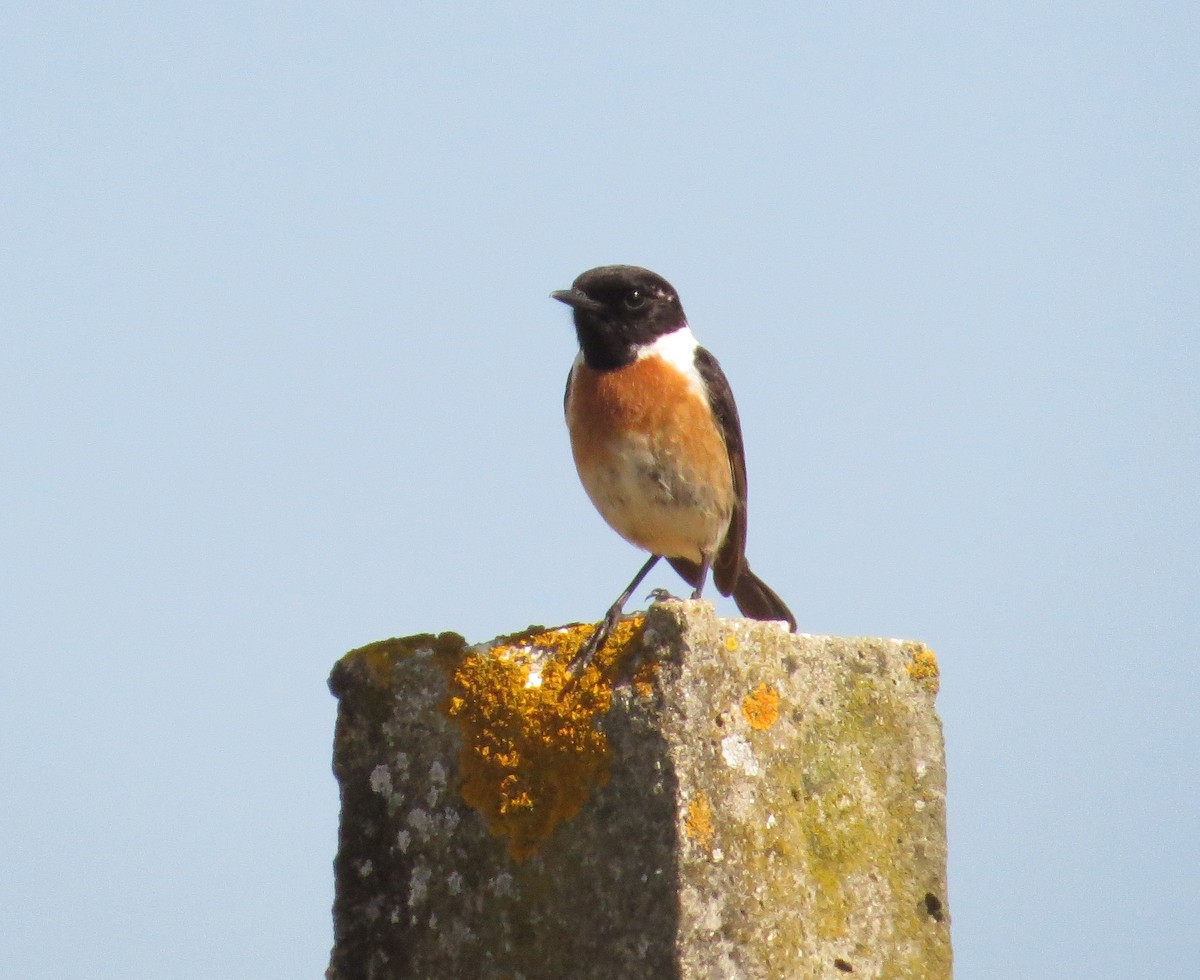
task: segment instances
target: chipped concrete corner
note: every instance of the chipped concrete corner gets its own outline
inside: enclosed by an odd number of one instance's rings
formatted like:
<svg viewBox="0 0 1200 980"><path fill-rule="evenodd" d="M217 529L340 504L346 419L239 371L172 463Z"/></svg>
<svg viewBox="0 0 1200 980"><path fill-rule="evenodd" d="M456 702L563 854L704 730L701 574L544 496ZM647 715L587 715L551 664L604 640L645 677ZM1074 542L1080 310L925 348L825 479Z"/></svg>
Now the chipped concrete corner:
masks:
<svg viewBox="0 0 1200 980"><path fill-rule="evenodd" d="M772 624L717 619L705 602L665 602L633 621L613 648L641 659L632 683L615 683L604 665L572 686L560 671L588 628L529 632L474 649L454 633L386 641L349 654L335 667L330 686L340 701L334 767L343 793L330 979L387 978L758 980L762 978L950 978L951 952L946 888L945 774L941 727L934 710L937 658L920 644L891 640L791 636Z"/></svg>

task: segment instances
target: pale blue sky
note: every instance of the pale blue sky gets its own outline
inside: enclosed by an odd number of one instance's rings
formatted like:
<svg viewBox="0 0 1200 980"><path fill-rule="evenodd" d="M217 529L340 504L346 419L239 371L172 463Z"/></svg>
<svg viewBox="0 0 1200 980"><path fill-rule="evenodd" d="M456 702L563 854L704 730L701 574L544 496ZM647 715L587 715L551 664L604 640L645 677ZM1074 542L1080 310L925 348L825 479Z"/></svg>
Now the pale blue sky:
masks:
<svg viewBox="0 0 1200 980"><path fill-rule="evenodd" d="M1200 9L1192 2L825 5L274 3L6 5L0 12L0 626L0 976L34 979L319 977L326 965L338 801L329 765L335 705L324 679L342 651L388 635L454 628L475 641L525 626L599 617L642 560L594 515L573 473L560 412L574 342L567 312L546 295L598 263L643 263L674 282L700 339L719 356L739 398L750 463L750 558L810 631L921 638L939 652L950 777L951 903L958 978L1191 977L1200 903L1200 519ZM667 569L646 584L680 587Z"/></svg>

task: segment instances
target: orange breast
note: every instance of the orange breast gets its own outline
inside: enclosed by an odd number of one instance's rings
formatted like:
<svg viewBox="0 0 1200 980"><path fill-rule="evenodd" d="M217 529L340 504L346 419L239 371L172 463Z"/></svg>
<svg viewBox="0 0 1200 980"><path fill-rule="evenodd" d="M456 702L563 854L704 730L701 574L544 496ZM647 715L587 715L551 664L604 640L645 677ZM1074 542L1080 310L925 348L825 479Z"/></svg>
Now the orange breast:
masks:
<svg viewBox="0 0 1200 980"><path fill-rule="evenodd" d="M667 453L687 468L695 470L695 477L711 484L730 484L728 452L705 399L679 371L659 357L650 355L616 371L597 372L581 362L575 368L566 412L577 467L584 469L603 464L612 444L629 434L644 435L654 447Z"/></svg>
<svg viewBox="0 0 1200 980"><path fill-rule="evenodd" d="M705 397L679 371L656 356L648 356L616 371L597 372L580 362L574 369L567 406L567 418L576 466L587 493L608 524L629 541L652 552L699 561L703 554L713 555L723 539L735 505L731 469L724 440L713 419Z"/></svg>

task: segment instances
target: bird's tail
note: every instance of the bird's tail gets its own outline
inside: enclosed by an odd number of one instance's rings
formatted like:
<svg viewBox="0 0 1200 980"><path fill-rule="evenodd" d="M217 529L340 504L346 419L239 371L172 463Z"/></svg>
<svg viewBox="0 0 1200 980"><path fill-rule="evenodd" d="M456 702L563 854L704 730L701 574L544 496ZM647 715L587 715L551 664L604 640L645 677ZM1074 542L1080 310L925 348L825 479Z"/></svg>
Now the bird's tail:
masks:
<svg viewBox="0 0 1200 980"><path fill-rule="evenodd" d="M797 627L795 618L783 600L764 582L754 574L743 560L731 593L720 589L723 594L731 594L740 612L746 617L767 621L787 621L790 632L795 632ZM668 558L669 562L685 581L694 587L698 586L700 575L700 565L683 558Z"/></svg>
<svg viewBox="0 0 1200 980"><path fill-rule="evenodd" d="M791 632L795 632L797 627L795 618L780 596L743 564L733 589L733 598L739 610L747 617L759 620L775 621L782 620L787 622Z"/></svg>

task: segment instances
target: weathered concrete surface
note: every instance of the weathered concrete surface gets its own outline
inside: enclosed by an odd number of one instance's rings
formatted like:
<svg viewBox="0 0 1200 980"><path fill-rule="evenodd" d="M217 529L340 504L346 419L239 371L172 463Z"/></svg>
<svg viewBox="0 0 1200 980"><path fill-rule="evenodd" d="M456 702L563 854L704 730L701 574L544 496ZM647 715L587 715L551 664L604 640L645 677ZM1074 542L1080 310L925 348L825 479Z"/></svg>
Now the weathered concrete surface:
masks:
<svg viewBox="0 0 1200 980"><path fill-rule="evenodd" d="M497 663L516 665L514 697L523 698L557 682L546 653L512 640L481 656L454 634L385 641L347 655L332 672L331 687L340 700L334 764L343 794L330 978L446 978L758 980L762 978L949 978L951 955L945 871L945 770L940 725L934 711L937 662L922 645L898 641L788 635L772 624L717 619L706 603L668 602L651 607L640 635L627 643L645 658L636 683L603 688L601 733L590 742L575 716L557 722L545 704L523 701L514 716L501 714ZM520 716L537 730L514 734ZM474 700L490 706L468 721ZM591 786L580 794L575 779L582 773Z"/></svg>

